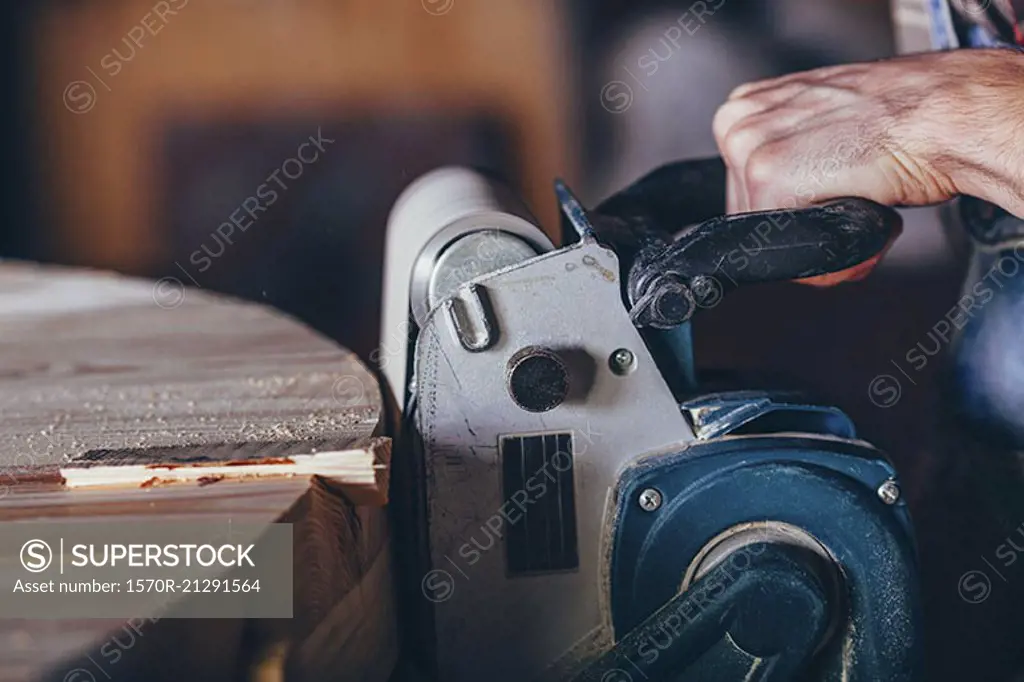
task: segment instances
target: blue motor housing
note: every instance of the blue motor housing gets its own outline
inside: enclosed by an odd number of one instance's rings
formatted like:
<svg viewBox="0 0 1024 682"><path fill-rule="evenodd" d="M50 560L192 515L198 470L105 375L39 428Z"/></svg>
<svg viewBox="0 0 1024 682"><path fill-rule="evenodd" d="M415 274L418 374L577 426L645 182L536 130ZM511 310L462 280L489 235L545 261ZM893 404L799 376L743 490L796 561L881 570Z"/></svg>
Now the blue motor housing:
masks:
<svg viewBox="0 0 1024 682"><path fill-rule="evenodd" d="M648 675L666 667L679 627L650 628L652 614L693 586L701 561L716 566L696 597L674 611L680 628L709 614L718 619L728 617L728 606L716 602L729 599L731 586L751 564L743 549L790 542L814 547L831 575L819 581L830 589L827 632L811 659L799 662L800 679L884 682L915 679L921 660L917 564L909 513L900 495L895 471L882 453L856 437L853 423L839 409L802 402L792 394L738 392L706 396L683 404L701 440L683 450L650 457L625 472L618 486L613 548L610 564L610 604L617 641L647 623L645 638L633 640L631 665L616 664L622 679L645 679L631 668ZM794 679L771 675L775 645L776 633L748 633L742 643L732 631L720 642L711 641L699 657L688 654L685 671L674 667L670 680L748 679ZM787 597L773 606L773 620L798 631L808 623L787 620L784 612L794 598ZM763 577L770 590L776 578Z"/></svg>

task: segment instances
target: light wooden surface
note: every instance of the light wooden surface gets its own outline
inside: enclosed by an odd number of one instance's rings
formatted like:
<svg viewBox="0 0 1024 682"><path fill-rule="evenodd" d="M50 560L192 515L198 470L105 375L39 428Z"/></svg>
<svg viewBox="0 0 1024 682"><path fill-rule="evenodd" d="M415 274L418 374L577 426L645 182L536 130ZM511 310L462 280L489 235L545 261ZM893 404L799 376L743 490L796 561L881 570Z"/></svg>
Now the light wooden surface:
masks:
<svg viewBox="0 0 1024 682"><path fill-rule="evenodd" d="M95 272L9 263L0 264L0 523L64 518L136 521L223 520L294 523L294 618L290 620L163 620L146 626L130 648L121 645L133 633L110 621L0 621L0 681L59 680L81 668L98 680L243 680L258 668L264 676L270 664L256 665L270 651L278 651L280 679L317 680L341 662L367 680L384 680L396 657L385 503L391 440L378 436L381 402L375 378L348 352L297 322L267 308L193 290L170 292L154 283ZM101 650L115 635L125 652L115 666L102 657ZM83 675L68 682L91 682Z"/></svg>
<svg viewBox="0 0 1024 682"><path fill-rule="evenodd" d="M362 446L377 428L380 398L376 382L355 356L283 315L261 306L218 297L196 290L93 272L8 264L0 268L0 433L0 467L16 468L58 466L78 460L110 459L105 453L145 453L173 447L175 458L186 458L190 451L217 459L277 457Z"/></svg>

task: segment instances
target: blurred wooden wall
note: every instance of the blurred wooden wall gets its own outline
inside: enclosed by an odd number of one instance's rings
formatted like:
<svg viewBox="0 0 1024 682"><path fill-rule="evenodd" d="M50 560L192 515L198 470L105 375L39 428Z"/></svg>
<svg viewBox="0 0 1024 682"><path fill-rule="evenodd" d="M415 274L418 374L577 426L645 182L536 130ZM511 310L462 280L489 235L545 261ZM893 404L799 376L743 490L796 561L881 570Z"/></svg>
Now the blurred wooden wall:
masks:
<svg viewBox="0 0 1024 682"><path fill-rule="evenodd" d="M38 15L33 38L36 79L35 131L49 250L57 260L146 273L167 264L171 239L159 214L175 199L167 196L162 157L163 132L168 122L303 118L479 112L498 117L511 132L521 166L519 180L528 200L552 232L558 221L550 184L554 176L574 177L572 144L566 118L569 105L565 24L557 3L550 0L171 0L98 0L48 3Z"/></svg>

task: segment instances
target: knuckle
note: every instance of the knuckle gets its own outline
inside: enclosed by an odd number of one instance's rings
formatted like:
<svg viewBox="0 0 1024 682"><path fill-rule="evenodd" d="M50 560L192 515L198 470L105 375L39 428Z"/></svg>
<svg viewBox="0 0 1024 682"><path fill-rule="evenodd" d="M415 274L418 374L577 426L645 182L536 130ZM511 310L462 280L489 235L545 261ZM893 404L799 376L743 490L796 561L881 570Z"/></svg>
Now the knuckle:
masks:
<svg viewBox="0 0 1024 682"><path fill-rule="evenodd" d="M772 102L781 104L784 103L791 105L796 99L812 98L818 86L800 79L796 79L782 85L771 93Z"/></svg>
<svg viewBox="0 0 1024 682"><path fill-rule="evenodd" d="M744 169L745 179L748 187L759 190L768 187L779 174L779 156L775 150L770 147L762 146L752 153L748 159Z"/></svg>
<svg viewBox="0 0 1024 682"><path fill-rule="evenodd" d="M714 116L712 124L712 128L715 138L720 143L724 142L729 131L737 120L735 104L728 102L718 108Z"/></svg>
<svg viewBox="0 0 1024 682"><path fill-rule="evenodd" d="M763 142L763 132L755 125L738 125L732 127L725 136L722 145L722 153L737 165L748 166L751 157Z"/></svg>
<svg viewBox="0 0 1024 682"><path fill-rule="evenodd" d="M729 101L749 99L758 99L782 89L793 83L802 81L805 76L801 72L778 77L749 82L738 86L732 90L728 98Z"/></svg>
<svg viewBox="0 0 1024 682"><path fill-rule="evenodd" d="M732 89L727 98L727 102L734 101L743 97L750 90L754 83L744 83Z"/></svg>
<svg viewBox="0 0 1024 682"><path fill-rule="evenodd" d="M727 99L728 101L732 101L744 98L749 93L752 91L762 87L770 81L761 80L759 81L753 81L741 84L732 89Z"/></svg>

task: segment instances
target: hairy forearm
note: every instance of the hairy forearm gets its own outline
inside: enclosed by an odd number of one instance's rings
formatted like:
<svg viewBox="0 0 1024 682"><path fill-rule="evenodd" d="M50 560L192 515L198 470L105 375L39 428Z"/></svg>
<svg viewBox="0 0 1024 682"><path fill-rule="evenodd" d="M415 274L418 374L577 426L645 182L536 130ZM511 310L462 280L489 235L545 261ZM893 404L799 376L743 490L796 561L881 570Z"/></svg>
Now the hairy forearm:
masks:
<svg viewBox="0 0 1024 682"><path fill-rule="evenodd" d="M960 64L951 66L952 71L963 77L947 91L937 91L928 105L927 120L907 127L907 135L913 139L912 148L920 149L923 156L932 158L935 168L948 178L955 193L975 196L999 205L1024 219L1024 55L1010 50L973 51L966 63L964 53L957 54Z"/></svg>

